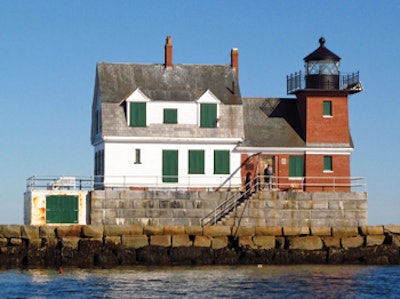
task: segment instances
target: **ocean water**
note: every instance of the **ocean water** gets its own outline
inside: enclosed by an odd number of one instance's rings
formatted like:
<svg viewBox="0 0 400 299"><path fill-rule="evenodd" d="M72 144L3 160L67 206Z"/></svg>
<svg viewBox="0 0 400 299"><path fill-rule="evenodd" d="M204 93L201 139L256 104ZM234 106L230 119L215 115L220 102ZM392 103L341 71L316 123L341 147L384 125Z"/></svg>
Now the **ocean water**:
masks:
<svg viewBox="0 0 400 299"><path fill-rule="evenodd" d="M193 267L138 267L111 269L64 269L63 275L56 270L6 270L0 271L0 298L116 298L120 299L127 298L314 298L400 298L400 266L331 266L310 265L282 266L256 265L252 266L215 266Z"/></svg>

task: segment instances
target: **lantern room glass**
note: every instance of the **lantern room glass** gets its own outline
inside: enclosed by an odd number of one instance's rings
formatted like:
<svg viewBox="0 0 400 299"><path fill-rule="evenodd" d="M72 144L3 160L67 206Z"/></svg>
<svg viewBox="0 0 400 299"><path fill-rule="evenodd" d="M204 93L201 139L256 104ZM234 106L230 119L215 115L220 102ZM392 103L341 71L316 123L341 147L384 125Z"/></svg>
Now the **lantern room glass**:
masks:
<svg viewBox="0 0 400 299"><path fill-rule="evenodd" d="M307 62L305 66L307 75L339 75L340 70L339 67L339 61L329 60L318 60L314 61L311 61Z"/></svg>

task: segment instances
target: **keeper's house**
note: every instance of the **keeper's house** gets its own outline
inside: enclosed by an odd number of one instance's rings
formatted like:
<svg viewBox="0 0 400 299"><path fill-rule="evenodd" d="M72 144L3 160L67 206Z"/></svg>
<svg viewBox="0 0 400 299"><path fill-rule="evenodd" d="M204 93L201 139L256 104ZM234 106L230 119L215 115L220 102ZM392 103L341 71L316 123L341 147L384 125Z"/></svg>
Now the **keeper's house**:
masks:
<svg viewBox="0 0 400 299"><path fill-rule="evenodd" d="M240 164L240 154L236 150L237 145L244 140L242 101L238 80L237 50L232 50L232 65L191 65L173 64L171 37L168 37L165 47L165 64L97 63L94 97L92 108L92 126L91 139L95 154L95 175L99 177L98 188L125 186L132 188L171 187L180 187L207 188L218 187ZM240 171L230 178L230 185L241 186Z"/></svg>
<svg viewBox="0 0 400 299"><path fill-rule="evenodd" d="M287 77L287 92L297 98L242 98L238 78L238 49L231 50L231 65L193 65L173 64L171 37L167 37L165 48L165 64L101 63L97 65L95 89L92 108L92 126L91 139L95 155L95 174L98 178L97 187L102 188L122 186L132 188L173 187L197 188L240 187L244 177L249 171L254 179L259 175L261 182L264 168L270 163L274 173L273 187L280 189L297 189L312 191L350 190L350 155L354 148L349 130L348 109L348 96L362 90L357 73L350 75L341 75L339 67L340 58L325 47L325 40L321 38L319 47L304 59L306 70Z"/></svg>

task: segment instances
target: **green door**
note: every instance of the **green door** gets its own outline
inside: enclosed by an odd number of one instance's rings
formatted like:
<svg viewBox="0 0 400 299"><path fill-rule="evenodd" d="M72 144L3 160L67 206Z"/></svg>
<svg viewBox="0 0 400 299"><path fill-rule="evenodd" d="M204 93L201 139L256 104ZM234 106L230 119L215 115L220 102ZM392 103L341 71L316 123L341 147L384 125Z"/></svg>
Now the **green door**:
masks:
<svg viewBox="0 0 400 299"><path fill-rule="evenodd" d="M173 183L178 182L178 150L163 150L162 173L162 181L166 183Z"/></svg>
<svg viewBox="0 0 400 299"><path fill-rule="evenodd" d="M78 196L50 195L46 197L46 223L78 223Z"/></svg>
<svg viewBox="0 0 400 299"><path fill-rule="evenodd" d="M292 177L300 177L304 176L304 160L303 156L289 156L289 176Z"/></svg>

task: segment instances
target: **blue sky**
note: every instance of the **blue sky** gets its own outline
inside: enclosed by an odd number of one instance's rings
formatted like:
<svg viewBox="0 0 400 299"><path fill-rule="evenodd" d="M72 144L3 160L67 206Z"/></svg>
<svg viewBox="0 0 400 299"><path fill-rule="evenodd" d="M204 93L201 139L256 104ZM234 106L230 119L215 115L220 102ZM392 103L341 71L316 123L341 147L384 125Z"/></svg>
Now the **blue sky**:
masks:
<svg viewBox="0 0 400 299"><path fill-rule="evenodd" d="M318 39L324 35L328 48L341 57L341 68L343 72L359 71L365 91L350 97L350 123L355 149L351 159L352 175L366 177L368 186L369 224L376 225L393 223L400 224L400 200L398 195L400 151L400 110L396 87L400 81L400 1L227 1L210 0L196 1L181 0L167 1L75 0L61 1L12 1L0 0L0 132L1 141L0 156L1 161L0 182L0 224L23 224L23 195L27 178L33 175L93 175L93 151L90 141L91 108L96 62L163 63L165 38L171 34L174 47L173 63L198 64L230 64L230 49L239 48L240 85L242 96L255 97L286 97L286 75L303 69L303 58L318 47Z"/></svg>

